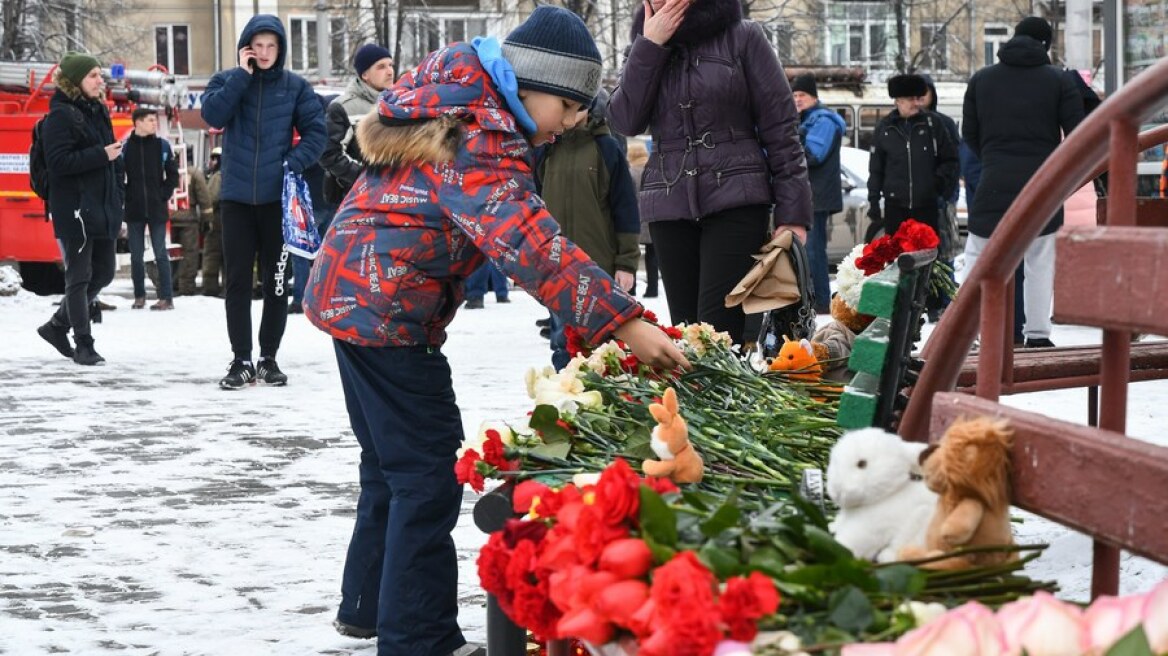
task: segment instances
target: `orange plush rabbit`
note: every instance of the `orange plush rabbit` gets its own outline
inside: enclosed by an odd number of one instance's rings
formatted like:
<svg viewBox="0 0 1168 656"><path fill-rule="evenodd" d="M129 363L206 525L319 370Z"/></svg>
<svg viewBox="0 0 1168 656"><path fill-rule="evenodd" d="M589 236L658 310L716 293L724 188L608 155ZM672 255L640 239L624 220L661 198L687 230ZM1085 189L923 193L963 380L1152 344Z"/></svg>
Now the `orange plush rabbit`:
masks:
<svg viewBox="0 0 1168 656"><path fill-rule="evenodd" d="M649 406L650 412L659 425L652 430L650 445L660 460L645 460L642 464L642 469L647 476L667 478L678 484L699 482L703 476L704 465L700 456L693 447L688 438L688 430L685 421L680 415L676 393L673 388L666 388L660 404L654 403Z"/></svg>

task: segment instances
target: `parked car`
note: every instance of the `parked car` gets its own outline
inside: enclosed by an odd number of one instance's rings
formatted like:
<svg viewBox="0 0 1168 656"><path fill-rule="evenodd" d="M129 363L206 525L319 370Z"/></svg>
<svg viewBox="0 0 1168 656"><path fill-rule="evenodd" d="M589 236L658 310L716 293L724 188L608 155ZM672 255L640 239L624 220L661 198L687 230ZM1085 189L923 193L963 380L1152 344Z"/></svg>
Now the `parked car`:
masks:
<svg viewBox="0 0 1168 656"><path fill-rule="evenodd" d="M841 182L843 194L843 209L829 216L826 229L828 265L833 268L851 251L856 244L862 243L870 222L868 217L867 184L870 152L864 150L846 146L841 148Z"/></svg>

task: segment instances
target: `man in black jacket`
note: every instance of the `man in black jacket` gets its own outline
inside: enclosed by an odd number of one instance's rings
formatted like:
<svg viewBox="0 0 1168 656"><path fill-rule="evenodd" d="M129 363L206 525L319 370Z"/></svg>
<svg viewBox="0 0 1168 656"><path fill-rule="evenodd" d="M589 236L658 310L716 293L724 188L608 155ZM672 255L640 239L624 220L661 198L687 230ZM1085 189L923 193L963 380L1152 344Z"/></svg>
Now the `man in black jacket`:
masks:
<svg viewBox="0 0 1168 656"><path fill-rule="evenodd" d="M131 259L131 275L135 298L132 309L142 309L146 303L144 255L146 231L148 227L155 262L159 273L159 282L156 292L159 300L151 306L151 310L173 310L173 293L172 272L166 246L169 215L168 202L178 183L178 167L169 143L157 136L158 126L157 113L153 110L138 107L131 116L135 128L127 141L123 154L126 173L126 198L125 215Z"/></svg>
<svg viewBox="0 0 1168 656"><path fill-rule="evenodd" d="M888 80L889 95L896 101L896 108L878 124L873 135L868 183L869 216L875 224L882 224L886 235L894 234L904 220L911 218L938 230L938 198L948 198L955 192L958 181L958 165L957 148L940 118L933 112L921 107L918 99L928 92L926 81L919 75L897 75Z"/></svg>
<svg viewBox="0 0 1168 656"><path fill-rule="evenodd" d="M340 204L365 166L354 135L356 123L372 110L381 91L393 84L394 63L390 53L386 48L376 44L365 44L358 49L354 56L354 68L357 76L351 81L343 94L328 105L326 113L327 141L319 164L325 169L324 194L326 200L334 204Z"/></svg>
<svg viewBox="0 0 1168 656"><path fill-rule="evenodd" d="M1060 143L1064 135L1074 129L1084 118L1083 102L1073 82L1062 70L1051 65L1048 53L1052 37L1052 27L1041 17L1027 17L1016 26L1014 36L998 52L999 63L978 71L969 81L964 99L962 132L964 140L981 161L982 171L978 188L970 206L969 233L965 246L966 268L971 269L1006 211L1029 180ZM1050 339L1054 265L1054 234L1063 222L1061 207L1027 250L1024 263L1025 347L1054 347Z"/></svg>
<svg viewBox="0 0 1168 656"><path fill-rule="evenodd" d="M55 235L60 243L65 267L65 297L52 318L38 329L38 333L63 355L82 365L99 365L105 361L95 350L91 331L89 307L101 290L112 281L116 267L115 242L122 220L123 193L122 144L115 139L108 111L103 102L104 82L98 59L86 54L70 52L59 63L55 80L56 89L42 133L50 186L48 203ZM69 342L68 331L73 330L76 349Z"/></svg>

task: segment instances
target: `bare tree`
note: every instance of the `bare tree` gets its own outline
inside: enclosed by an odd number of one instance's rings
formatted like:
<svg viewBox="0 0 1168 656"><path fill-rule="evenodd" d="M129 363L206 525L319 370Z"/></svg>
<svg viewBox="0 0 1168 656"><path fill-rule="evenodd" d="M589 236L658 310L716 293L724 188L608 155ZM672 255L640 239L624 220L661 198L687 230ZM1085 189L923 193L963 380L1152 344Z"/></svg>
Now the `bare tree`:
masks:
<svg viewBox="0 0 1168 656"><path fill-rule="evenodd" d="M137 0L4 0L0 15L2 35L0 39L0 59L50 61L58 59L66 52L72 50L86 51L100 57L115 57L124 52L127 43L139 43L144 39L152 38L151 31L123 18L142 11L142 4Z"/></svg>

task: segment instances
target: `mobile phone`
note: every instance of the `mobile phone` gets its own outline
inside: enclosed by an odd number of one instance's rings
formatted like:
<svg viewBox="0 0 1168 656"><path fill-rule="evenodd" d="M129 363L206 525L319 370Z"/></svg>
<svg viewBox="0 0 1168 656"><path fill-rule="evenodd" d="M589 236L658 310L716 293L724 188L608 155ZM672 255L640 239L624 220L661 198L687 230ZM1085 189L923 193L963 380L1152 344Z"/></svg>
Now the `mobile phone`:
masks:
<svg viewBox="0 0 1168 656"><path fill-rule="evenodd" d="M246 63L249 70L253 72L255 71L257 61L255 57L249 57Z"/></svg>

